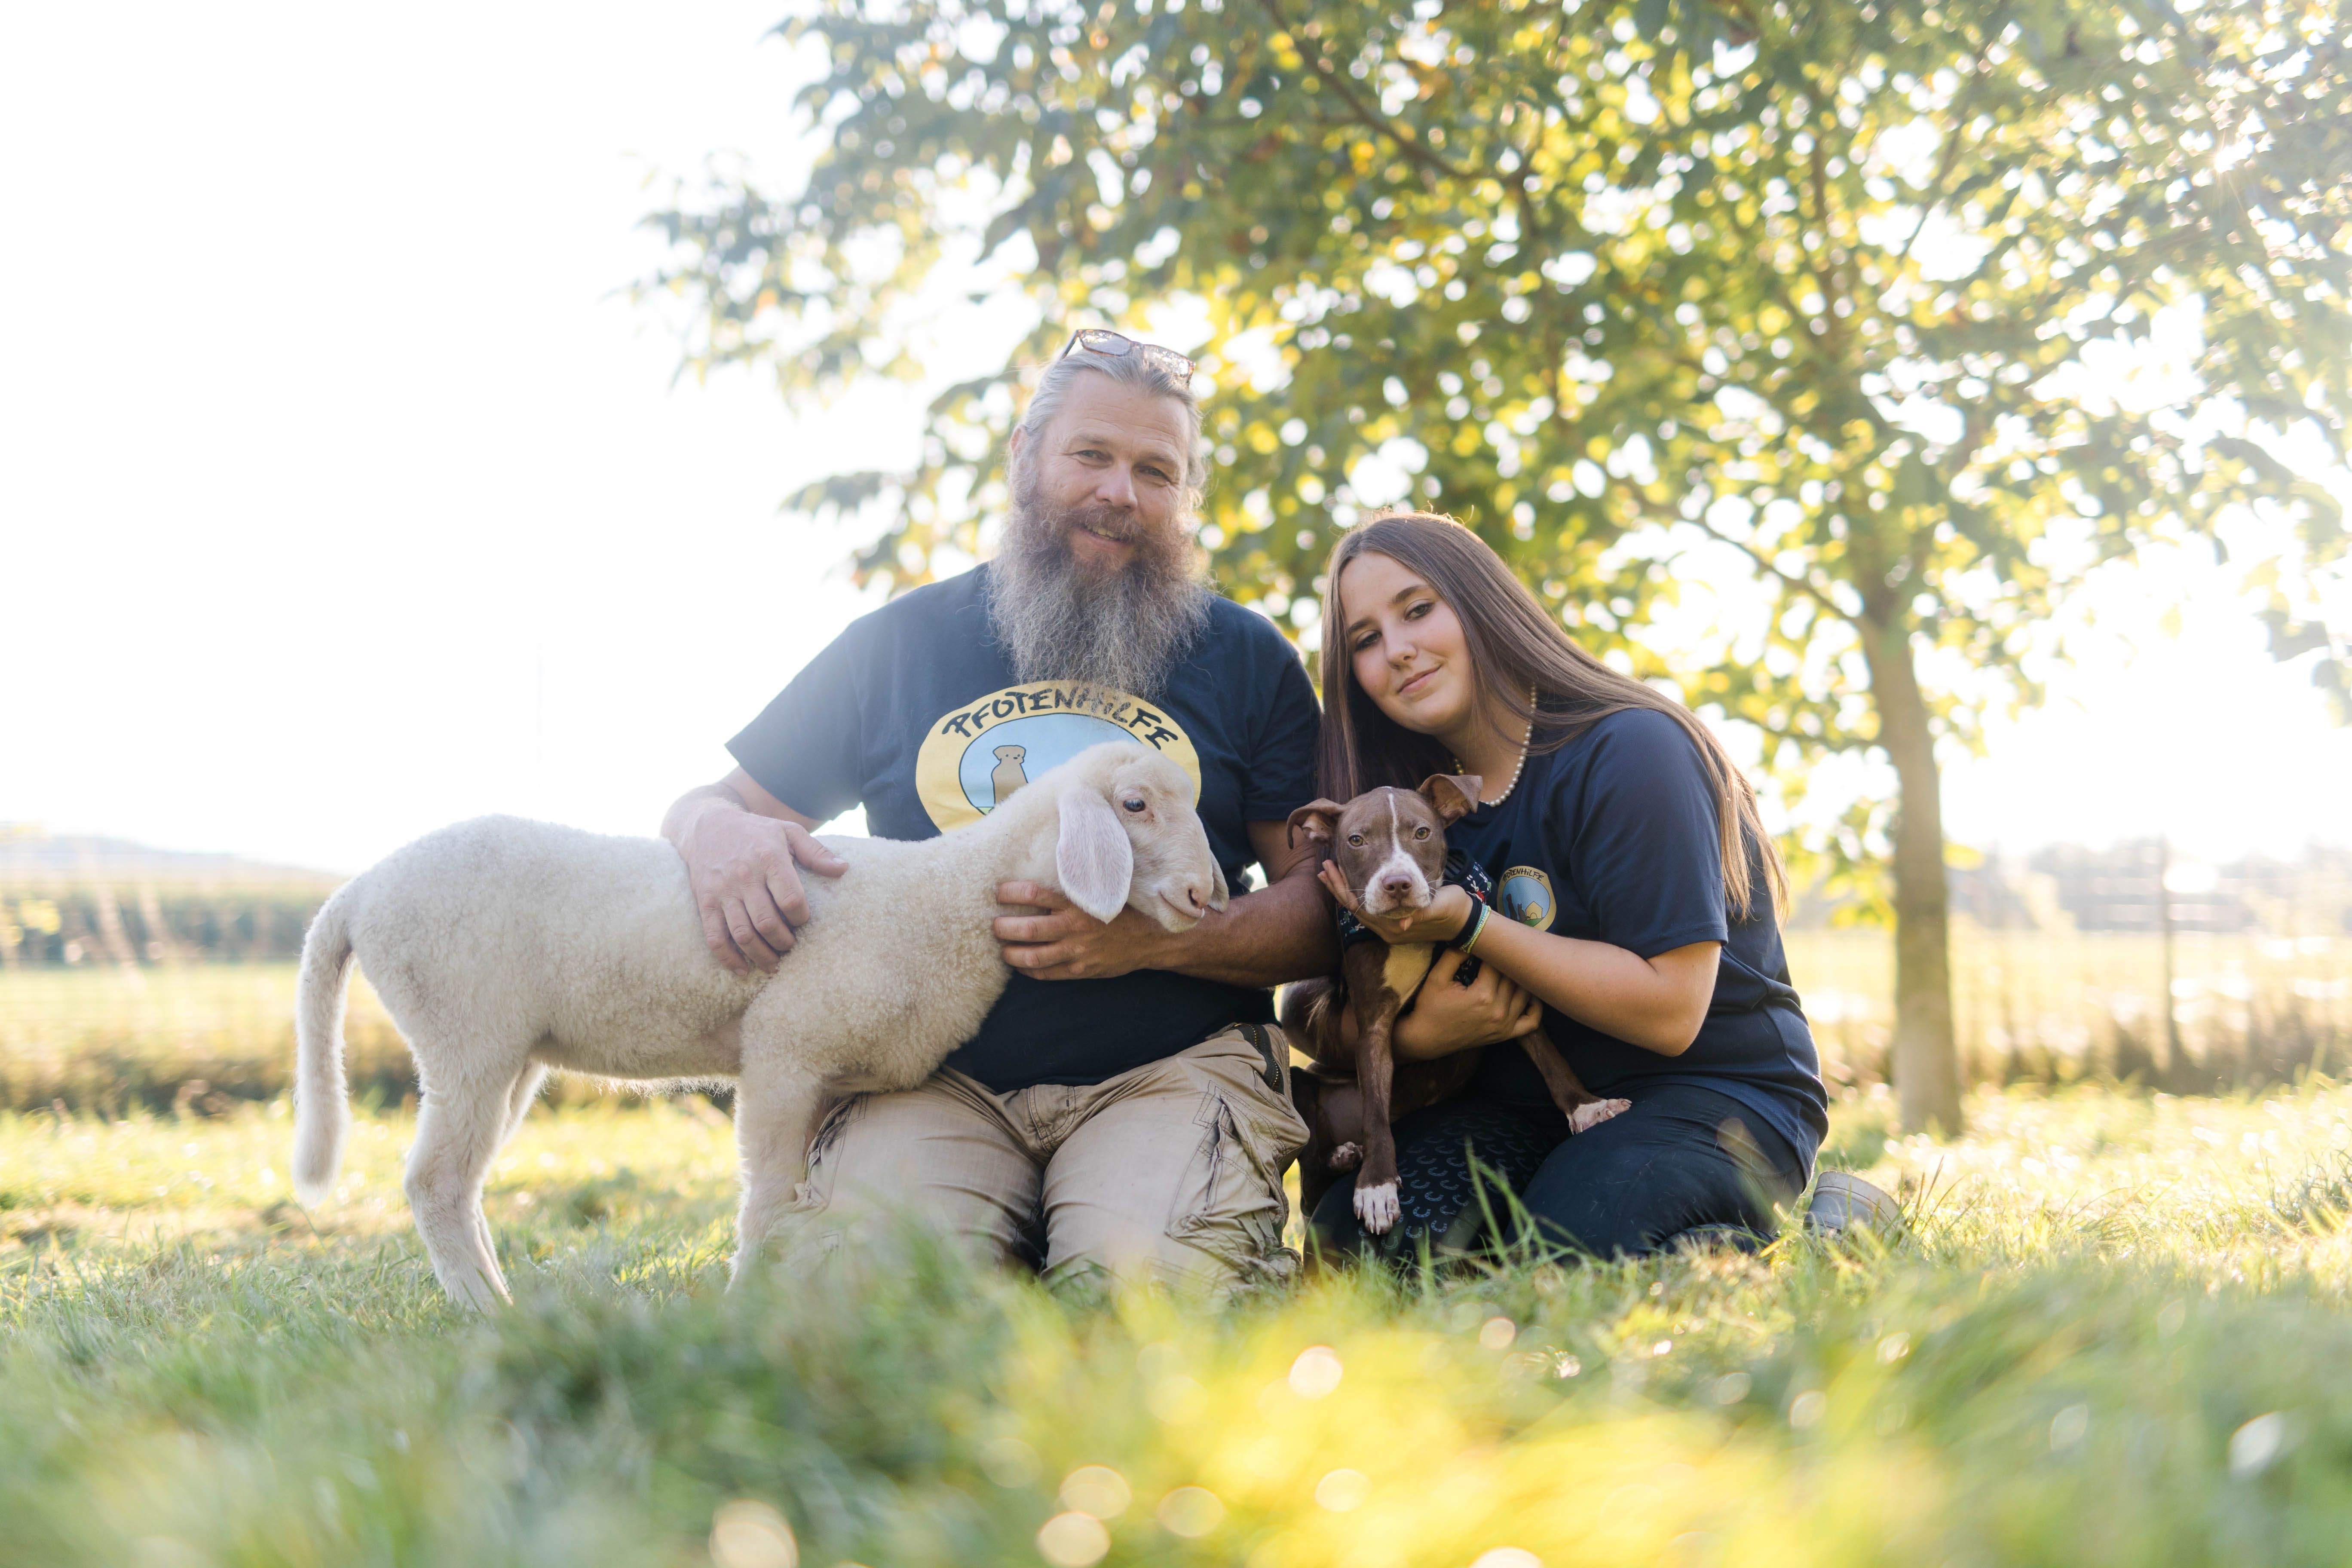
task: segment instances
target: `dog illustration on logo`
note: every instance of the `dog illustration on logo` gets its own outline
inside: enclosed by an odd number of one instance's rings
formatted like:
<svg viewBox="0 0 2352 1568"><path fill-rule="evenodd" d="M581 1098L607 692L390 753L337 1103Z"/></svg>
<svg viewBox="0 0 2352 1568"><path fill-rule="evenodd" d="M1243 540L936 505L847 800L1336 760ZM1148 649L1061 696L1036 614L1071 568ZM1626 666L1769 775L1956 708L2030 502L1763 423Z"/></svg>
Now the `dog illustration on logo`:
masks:
<svg viewBox="0 0 2352 1568"><path fill-rule="evenodd" d="M993 806L1001 806L1019 789L1028 782L1024 768L1026 748L1017 745L1005 745L993 748L997 764L991 776L993 792Z"/></svg>
<svg viewBox="0 0 2352 1568"><path fill-rule="evenodd" d="M1076 683L1032 683L962 701L928 725L915 761L918 795L932 824L944 833L980 821L1034 780L1094 745L1108 742L1139 745L1174 759L1198 784L1199 754L1174 718L1127 693Z"/></svg>

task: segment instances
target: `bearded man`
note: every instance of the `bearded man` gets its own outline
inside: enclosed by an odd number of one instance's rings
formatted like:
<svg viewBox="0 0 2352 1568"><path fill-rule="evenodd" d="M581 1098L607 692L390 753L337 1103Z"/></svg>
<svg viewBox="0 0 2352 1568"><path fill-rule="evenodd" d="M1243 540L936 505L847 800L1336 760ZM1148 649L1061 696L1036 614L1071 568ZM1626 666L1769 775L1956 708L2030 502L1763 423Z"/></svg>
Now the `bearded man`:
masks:
<svg viewBox="0 0 2352 1568"><path fill-rule="evenodd" d="M723 782L681 798L663 827L688 864L711 948L729 967L772 970L789 958L807 910L798 875L842 873L808 829L856 804L877 837L920 839L977 820L1012 791L1090 744L1123 737L1173 757L1199 781L1199 814L1235 897L1185 934L1171 934L1129 909L1105 925L1034 883L1003 883L995 930L1013 978L979 1032L922 1088L841 1104L817 1135L801 1207L840 1226L884 1211L909 1213L1059 1279L1093 1271L1220 1286L1290 1272L1282 1173L1307 1137L1287 1097L1288 1047L1273 1021L1269 986L1331 969L1337 953L1311 852L1287 845L1286 817L1315 796L1316 703L1299 659L1269 623L1213 594L1191 528L1206 471L1189 359L1105 331L1083 331L1045 372L1010 444L1011 510L1000 554L974 571L909 593L848 626L729 746L739 765ZM1265 874L1262 890L1239 892L1251 861Z"/></svg>

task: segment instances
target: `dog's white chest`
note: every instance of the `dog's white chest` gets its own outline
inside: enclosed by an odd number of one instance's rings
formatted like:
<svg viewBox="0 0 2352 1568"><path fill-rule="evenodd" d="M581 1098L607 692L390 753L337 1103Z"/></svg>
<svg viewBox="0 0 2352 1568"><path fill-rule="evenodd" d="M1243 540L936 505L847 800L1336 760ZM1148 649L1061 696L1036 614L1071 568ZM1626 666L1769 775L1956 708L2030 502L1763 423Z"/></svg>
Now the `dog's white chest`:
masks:
<svg viewBox="0 0 2352 1568"><path fill-rule="evenodd" d="M1434 944L1406 943L1391 945L1388 950L1382 973L1382 984L1402 1003L1410 1002L1433 966L1437 950Z"/></svg>

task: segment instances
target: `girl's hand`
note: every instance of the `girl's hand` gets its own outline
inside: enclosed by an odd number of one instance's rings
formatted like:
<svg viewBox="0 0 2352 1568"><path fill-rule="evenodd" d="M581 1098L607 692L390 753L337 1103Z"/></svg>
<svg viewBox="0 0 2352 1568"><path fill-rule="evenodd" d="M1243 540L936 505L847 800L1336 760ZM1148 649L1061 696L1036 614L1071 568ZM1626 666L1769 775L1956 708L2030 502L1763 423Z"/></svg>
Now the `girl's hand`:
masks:
<svg viewBox="0 0 2352 1568"><path fill-rule="evenodd" d="M1334 861L1325 861L1318 873L1324 886L1338 903L1389 944L1444 942L1457 937L1475 912L1476 904L1464 889L1448 883L1439 889L1429 906L1401 917L1395 915L1371 916L1364 913Z"/></svg>
<svg viewBox="0 0 2352 1568"><path fill-rule="evenodd" d="M1516 1038L1533 1031L1541 1023L1542 1003L1503 974L1492 963L1484 964L1477 977L1467 987L1455 984L1455 975L1468 956L1450 949L1440 953L1411 1011L1397 1021L1391 1041L1397 1059L1425 1060Z"/></svg>

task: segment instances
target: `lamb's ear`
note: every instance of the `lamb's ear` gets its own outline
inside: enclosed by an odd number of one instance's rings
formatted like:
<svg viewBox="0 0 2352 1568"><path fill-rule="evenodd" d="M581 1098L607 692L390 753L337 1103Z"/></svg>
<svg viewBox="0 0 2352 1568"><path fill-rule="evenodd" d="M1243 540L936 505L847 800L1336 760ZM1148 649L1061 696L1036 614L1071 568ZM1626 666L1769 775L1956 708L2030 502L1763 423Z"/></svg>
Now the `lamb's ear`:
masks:
<svg viewBox="0 0 2352 1568"><path fill-rule="evenodd" d="M1065 791L1059 800L1059 826L1055 857L1056 873L1064 891L1077 908L1106 924L1127 904L1133 870L1133 852L1127 835L1110 804L1097 789L1078 784Z"/></svg>
<svg viewBox="0 0 2352 1568"><path fill-rule="evenodd" d="M1419 785L1417 792L1429 801L1444 823L1450 825L1476 808L1483 788L1483 780L1477 775L1433 774Z"/></svg>
<svg viewBox="0 0 2352 1568"><path fill-rule="evenodd" d="M1329 799L1318 799L1294 810L1287 818L1286 845L1294 848L1302 831L1311 841L1328 842L1335 833L1337 821L1344 808Z"/></svg>

